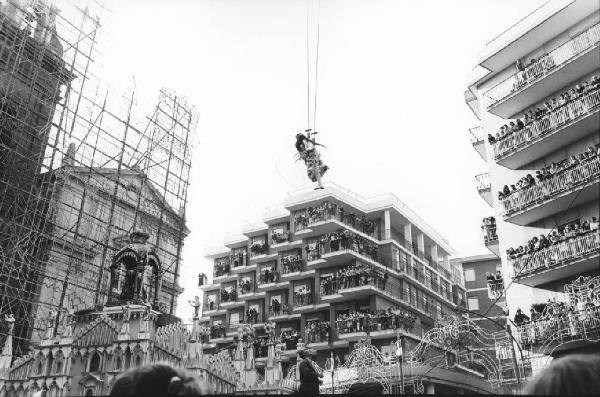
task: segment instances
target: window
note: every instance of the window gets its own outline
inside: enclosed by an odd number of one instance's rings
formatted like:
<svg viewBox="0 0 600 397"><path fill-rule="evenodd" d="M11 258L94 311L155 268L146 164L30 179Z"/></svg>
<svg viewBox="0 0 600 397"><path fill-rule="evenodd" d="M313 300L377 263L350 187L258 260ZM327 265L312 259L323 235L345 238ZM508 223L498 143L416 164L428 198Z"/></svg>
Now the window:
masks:
<svg viewBox="0 0 600 397"><path fill-rule="evenodd" d="M92 358L91 356L89 372L95 372L99 371L100 367L100 356L97 354L93 354Z"/></svg>
<svg viewBox="0 0 600 397"><path fill-rule="evenodd" d="M475 281L475 273L474 269L468 269L464 271L465 277L465 281L469 282L474 281Z"/></svg>
<svg viewBox="0 0 600 397"><path fill-rule="evenodd" d="M468 309L471 311L475 311L479 310L479 303L478 298L468 298Z"/></svg>

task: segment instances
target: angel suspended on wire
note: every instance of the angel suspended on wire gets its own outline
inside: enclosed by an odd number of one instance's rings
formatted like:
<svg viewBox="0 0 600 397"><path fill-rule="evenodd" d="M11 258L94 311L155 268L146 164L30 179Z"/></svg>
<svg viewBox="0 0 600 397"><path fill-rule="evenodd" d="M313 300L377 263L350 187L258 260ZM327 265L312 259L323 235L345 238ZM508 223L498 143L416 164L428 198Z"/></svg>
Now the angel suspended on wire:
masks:
<svg viewBox="0 0 600 397"><path fill-rule="evenodd" d="M317 182L318 186L314 189L323 189L322 181L322 177L329 167L323 163L320 157L320 153L316 150L316 146L325 146L320 144L315 141L314 137L318 132L311 133L311 129L307 130L305 130L305 134L299 133L296 136L296 141L295 146L298 152L298 158L303 160L307 168L307 174L312 182Z"/></svg>

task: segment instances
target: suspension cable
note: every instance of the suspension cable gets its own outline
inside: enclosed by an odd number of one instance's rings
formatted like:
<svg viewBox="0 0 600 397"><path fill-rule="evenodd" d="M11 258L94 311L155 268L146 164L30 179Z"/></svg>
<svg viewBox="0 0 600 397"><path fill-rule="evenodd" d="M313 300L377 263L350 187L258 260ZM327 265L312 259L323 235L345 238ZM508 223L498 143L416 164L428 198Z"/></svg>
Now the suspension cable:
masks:
<svg viewBox="0 0 600 397"><path fill-rule="evenodd" d="M315 71L315 77L314 102L313 125L313 131L316 131L317 102L318 82L318 77L319 55L320 33L320 7L322 1L318 0L317 13L317 39L316 48Z"/></svg>
<svg viewBox="0 0 600 397"><path fill-rule="evenodd" d="M309 0L305 0L306 8L306 56L307 78L307 129L310 129L310 63L309 40Z"/></svg>

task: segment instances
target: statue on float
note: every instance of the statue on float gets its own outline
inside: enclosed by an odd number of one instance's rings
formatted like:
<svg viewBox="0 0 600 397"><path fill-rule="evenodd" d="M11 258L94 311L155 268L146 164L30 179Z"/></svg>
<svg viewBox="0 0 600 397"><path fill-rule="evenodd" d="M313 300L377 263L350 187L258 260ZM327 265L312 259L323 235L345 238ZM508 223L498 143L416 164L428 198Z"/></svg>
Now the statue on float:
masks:
<svg viewBox="0 0 600 397"><path fill-rule="evenodd" d="M162 270L161 263L154 249L147 244L149 234L137 231L130 234L127 244L118 251L113 257L110 269L110 291L107 305L116 305L131 302L141 304L147 302L151 303L153 308L157 310Z"/></svg>

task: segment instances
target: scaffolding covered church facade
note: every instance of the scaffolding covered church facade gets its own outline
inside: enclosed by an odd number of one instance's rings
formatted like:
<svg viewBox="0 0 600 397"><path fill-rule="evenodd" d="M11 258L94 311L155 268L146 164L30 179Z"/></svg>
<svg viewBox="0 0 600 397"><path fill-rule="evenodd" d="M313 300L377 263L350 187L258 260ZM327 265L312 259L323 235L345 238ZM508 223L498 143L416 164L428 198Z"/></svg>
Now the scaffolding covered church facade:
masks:
<svg viewBox="0 0 600 397"><path fill-rule="evenodd" d="M189 233L185 225L185 212L196 111L184 99L167 90L161 90L156 107L144 109L138 104L134 89L123 95L112 90L102 79L99 45L103 37L99 19L105 11L101 5L91 0L85 9L65 0L0 0L0 317L15 317L11 329L15 356L30 353L32 344L42 341L50 323L56 331L67 313L102 305L116 286L110 286L111 257L127 244L130 233L137 230L148 234L147 242L162 260L160 293L153 309L168 314L175 313L177 297L183 291L178 285L184 237ZM0 343L4 343L8 334L7 322L0 325Z"/></svg>

